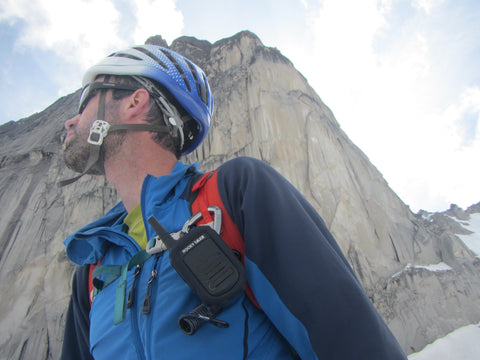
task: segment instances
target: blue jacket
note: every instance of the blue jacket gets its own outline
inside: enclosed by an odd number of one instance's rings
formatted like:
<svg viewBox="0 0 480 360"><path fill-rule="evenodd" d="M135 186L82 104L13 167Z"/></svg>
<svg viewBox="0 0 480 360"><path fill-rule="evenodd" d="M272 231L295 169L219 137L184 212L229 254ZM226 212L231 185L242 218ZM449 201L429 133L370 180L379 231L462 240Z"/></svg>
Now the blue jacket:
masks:
<svg viewBox="0 0 480 360"><path fill-rule="evenodd" d="M168 254L154 256L147 260L135 282L133 307L126 311L126 320L118 325L113 324L116 282L103 289L94 300L90 313L89 341L91 353L97 359L292 359L292 349L303 359L406 359L405 355L386 325L369 300L341 251L320 217L299 192L273 169L260 161L248 158L240 158L228 162L219 168L217 181L220 195L229 214L238 227L245 242L245 265L248 282L262 310L257 309L243 293L218 315L218 319L228 322L230 326L226 330L207 323L192 336L184 335L177 326L178 317L194 309L201 302L170 265ZM140 250L136 242L126 234L123 222L126 212L122 204L118 204L109 213L70 236L65 242L68 258L80 265L96 263L102 257L102 264L122 265ZM141 203L144 220L154 215L169 233L178 232L191 215L190 205L192 180L197 172L196 167L184 165L180 161L170 175L160 177L146 176L142 190ZM149 315L142 314L142 306L148 290L152 306ZM127 275L127 290L132 289L133 270ZM148 240L155 236L151 227L145 223ZM155 268L158 274L149 287L148 282ZM76 321L67 321L67 329Z"/></svg>

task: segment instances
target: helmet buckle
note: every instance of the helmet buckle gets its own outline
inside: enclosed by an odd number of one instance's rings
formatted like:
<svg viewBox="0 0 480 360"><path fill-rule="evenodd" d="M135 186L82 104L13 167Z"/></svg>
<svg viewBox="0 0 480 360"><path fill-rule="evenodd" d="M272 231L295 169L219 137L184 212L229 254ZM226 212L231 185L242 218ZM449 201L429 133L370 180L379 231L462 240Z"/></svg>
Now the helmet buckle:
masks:
<svg viewBox="0 0 480 360"><path fill-rule="evenodd" d="M107 135L110 128L110 124L105 121L101 120L95 120L92 125L90 131L89 136L87 140L89 144L95 145L99 146L102 145L104 139Z"/></svg>

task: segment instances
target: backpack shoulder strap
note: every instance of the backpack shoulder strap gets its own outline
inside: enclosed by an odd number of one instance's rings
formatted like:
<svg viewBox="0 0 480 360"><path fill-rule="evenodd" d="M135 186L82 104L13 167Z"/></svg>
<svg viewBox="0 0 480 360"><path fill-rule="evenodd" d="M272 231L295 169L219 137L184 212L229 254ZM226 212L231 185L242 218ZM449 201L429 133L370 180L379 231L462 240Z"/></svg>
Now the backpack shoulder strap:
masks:
<svg viewBox="0 0 480 360"><path fill-rule="evenodd" d="M94 298L96 294L96 290L94 285L93 282L93 272L100 264L102 259L101 259L95 264L89 264L88 286L88 290L90 305L91 306L93 302Z"/></svg>
<svg viewBox="0 0 480 360"><path fill-rule="evenodd" d="M198 223L199 225L206 224L213 222L212 214L207 210L211 206L216 206L221 209L222 217L222 221L220 235L230 248L240 255L241 261L244 265L245 243L236 225L231 218L225 207L218 191L217 178L217 170L204 174L193 186L191 191L197 194L191 206L192 208L192 214L196 214L200 212L202 216ZM256 307L261 309L247 281L247 283L245 291L248 297Z"/></svg>

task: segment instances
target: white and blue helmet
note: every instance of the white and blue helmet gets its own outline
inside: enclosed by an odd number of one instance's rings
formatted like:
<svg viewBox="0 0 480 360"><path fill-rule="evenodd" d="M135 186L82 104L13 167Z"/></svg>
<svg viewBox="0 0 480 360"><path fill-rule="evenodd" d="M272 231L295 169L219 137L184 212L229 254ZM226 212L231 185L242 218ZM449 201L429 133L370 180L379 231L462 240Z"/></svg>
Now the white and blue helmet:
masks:
<svg viewBox="0 0 480 360"><path fill-rule="evenodd" d="M191 61L179 54L169 49L153 45L141 45L113 53L95 65L88 69L83 78L82 85L86 86L91 83L100 75L112 75L150 78L163 86L183 109L196 122L196 128L194 136L183 143L181 151L182 155L188 154L197 148L204 139L209 129L214 108L213 99L207 79L203 71ZM163 89L155 89L161 93ZM179 131L183 131L183 127L179 127Z"/></svg>

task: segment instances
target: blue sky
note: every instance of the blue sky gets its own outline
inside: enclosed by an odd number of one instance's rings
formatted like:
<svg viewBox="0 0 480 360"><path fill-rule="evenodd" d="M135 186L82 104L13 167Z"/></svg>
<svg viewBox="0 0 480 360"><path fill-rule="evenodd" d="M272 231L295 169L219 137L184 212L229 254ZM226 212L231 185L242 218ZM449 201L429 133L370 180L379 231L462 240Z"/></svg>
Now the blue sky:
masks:
<svg viewBox="0 0 480 360"><path fill-rule="evenodd" d="M188 35L214 42L243 30L249 30L257 34L265 45L278 48L308 80L321 98L332 110L344 131L359 146L382 173L393 189L415 212L421 209L435 211L447 209L452 202L464 208L480 200L480 172L478 164L480 155L480 2L476 0L212 0L28 0L3 0L0 4L0 107L0 123L22 118L44 109L59 97L72 92L79 87L84 70L112 51L143 42L150 36L160 34L170 43L179 36Z"/></svg>

